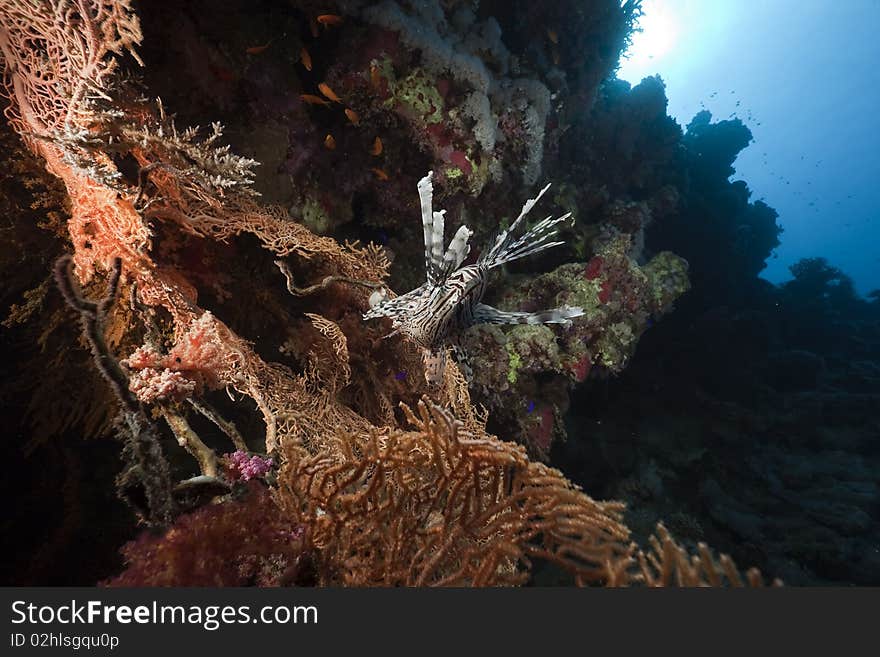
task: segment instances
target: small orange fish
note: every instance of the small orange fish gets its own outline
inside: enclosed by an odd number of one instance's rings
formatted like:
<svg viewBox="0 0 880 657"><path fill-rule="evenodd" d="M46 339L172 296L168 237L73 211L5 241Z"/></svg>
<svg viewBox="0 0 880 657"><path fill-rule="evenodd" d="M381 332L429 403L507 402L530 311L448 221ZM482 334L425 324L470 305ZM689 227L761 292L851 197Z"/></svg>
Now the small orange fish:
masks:
<svg viewBox="0 0 880 657"><path fill-rule="evenodd" d="M558 37L557 33L553 30L548 28L546 31L548 37L551 42L558 45Z"/></svg>
<svg viewBox="0 0 880 657"><path fill-rule="evenodd" d="M389 176L383 169L377 168L371 168L371 170L376 176L380 180L385 181L389 180Z"/></svg>
<svg viewBox="0 0 880 657"><path fill-rule="evenodd" d="M263 52L268 48L271 43L271 39L270 41L263 45L246 48L245 52L250 55L255 55L259 54Z"/></svg>
<svg viewBox="0 0 880 657"><path fill-rule="evenodd" d="M360 118L358 114L354 110L347 108L344 111L346 116L353 125L357 126L360 122Z"/></svg>
<svg viewBox="0 0 880 657"><path fill-rule="evenodd" d="M338 103L342 103L342 101L334 91L327 84L322 82L323 83L319 83L318 88L323 95L327 98L333 101Z"/></svg>
<svg viewBox="0 0 880 657"><path fill-rule="evenodd" d="M335 150L336 144L334 137L328 133L325 138L324 143L325 147L330 150Z"/></svg>
<svg viewBox="0 0 880 657"><path fill-rule="evenodd" d="M309 104L329 106L330 104L328 101L318 96L309 94L301 94L300 97L303 101Z"/></svg>
<svg viewBox="0 0 880 657"><path fill-rule="evenodd" d="M343 18L340 16L332 14L323 14L316 17L318 23L322 24L325 28L331 26L335 26L340 24L343 22Z"/></svg>
<svg viewBox="0 0 880 657"><path fill-rule="evenodd" d="M373 145L369 153L374 156L378 156L382 153L383 149L383 145L381 139L377 136L374 141Z"/></svg>
<svg viewBox="0 0 880 657"><path fill-rule="evenodd" d="M303 65L307 71L312 71L312 60L309 53L305 47L302 47L300 55L300 60Z"/></svg>

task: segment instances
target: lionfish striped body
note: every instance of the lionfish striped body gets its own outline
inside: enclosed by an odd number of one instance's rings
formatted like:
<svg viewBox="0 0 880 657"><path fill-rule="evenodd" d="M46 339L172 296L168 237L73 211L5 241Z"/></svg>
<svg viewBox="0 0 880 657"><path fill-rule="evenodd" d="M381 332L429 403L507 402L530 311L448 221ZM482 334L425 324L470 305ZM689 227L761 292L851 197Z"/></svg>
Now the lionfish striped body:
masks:
<svg viewBox="0 0 880 657"><path fill-rule="evenodd" d="M497 237L493 245L482 253L475 264L462 266L470 251L469 239L472 233L466 226L461 226L444 252L445 210L434 211L432 206L433 188L431 182L433 171L418 183L424 234L427 282L419 287L396 298L378 301L363 318L390 317L395 330L392 334L403 333L424 349L427 379L432 385L442 381L447 346L456 345L460 332L477 323L522 324L570 323L571 319L584 314L579 307L565 307L534 313L502 311L482 303L490 271L494 268L511 261L546 250L563 243L547 241L556 234L556 226L570 217L570 213L556 219L546 218L514 241L512 233L549 187L543 188L535 199L528 200L516 220Z"/></svg>

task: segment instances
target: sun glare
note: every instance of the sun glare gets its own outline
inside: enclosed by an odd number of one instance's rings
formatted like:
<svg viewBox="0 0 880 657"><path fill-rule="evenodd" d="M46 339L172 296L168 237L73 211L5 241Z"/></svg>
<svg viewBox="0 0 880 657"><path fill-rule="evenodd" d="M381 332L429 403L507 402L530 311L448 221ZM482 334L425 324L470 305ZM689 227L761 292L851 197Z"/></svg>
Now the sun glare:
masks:
<svg viewBox="0 0 880 657"><path fill-rule="evenodd" d="M632 42L625 54L625 58L621 63L618 77L633 82L638 82L644 77L656 73L661 59L673 49L679 34L679 24L668 4L660 0L647 0L642 4L643 12L638 24L642 31L633 34Z"/></svg>

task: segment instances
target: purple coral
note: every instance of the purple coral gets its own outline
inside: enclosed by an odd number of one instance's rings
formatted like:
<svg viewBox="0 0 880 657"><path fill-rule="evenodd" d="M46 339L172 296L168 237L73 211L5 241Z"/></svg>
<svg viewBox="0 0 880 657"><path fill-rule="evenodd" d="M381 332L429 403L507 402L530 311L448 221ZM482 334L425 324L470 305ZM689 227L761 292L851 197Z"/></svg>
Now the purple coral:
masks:
<svg viewBox="0 0 880 657"><path fill-rule="evenodd" d="M273 460L270 456L265 458L258 455L250 455L242 450L238 450L230 454L225 455L223 459L227 469L227 475L233 481L247 481L265 476L271 469L273 465Z"/></svg>

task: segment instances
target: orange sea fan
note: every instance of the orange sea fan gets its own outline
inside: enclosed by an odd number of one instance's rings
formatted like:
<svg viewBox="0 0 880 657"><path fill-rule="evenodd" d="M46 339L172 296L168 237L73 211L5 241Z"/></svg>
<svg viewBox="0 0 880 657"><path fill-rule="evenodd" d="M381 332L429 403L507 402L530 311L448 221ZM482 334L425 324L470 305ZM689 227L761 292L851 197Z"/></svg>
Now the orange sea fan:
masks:
<svg viewBox="0 0 880 657"><path fill-rule="evenodd" d="M611 566L629 557L628 531L621 521L623 504L597 502L584 495L555 470L528 460L523 447L485 435L470 434L450 413L433 404L421 402L416 413L406 410L414 430L372 431L357 435L339 433L328 451L310 458L289 459L281 474L278 498L284 509L309 529L309 540L320 556L323 584L392 586L521 584L526 581L533 559L547 559L569 570L580 583L603 583Z"/></svg>

